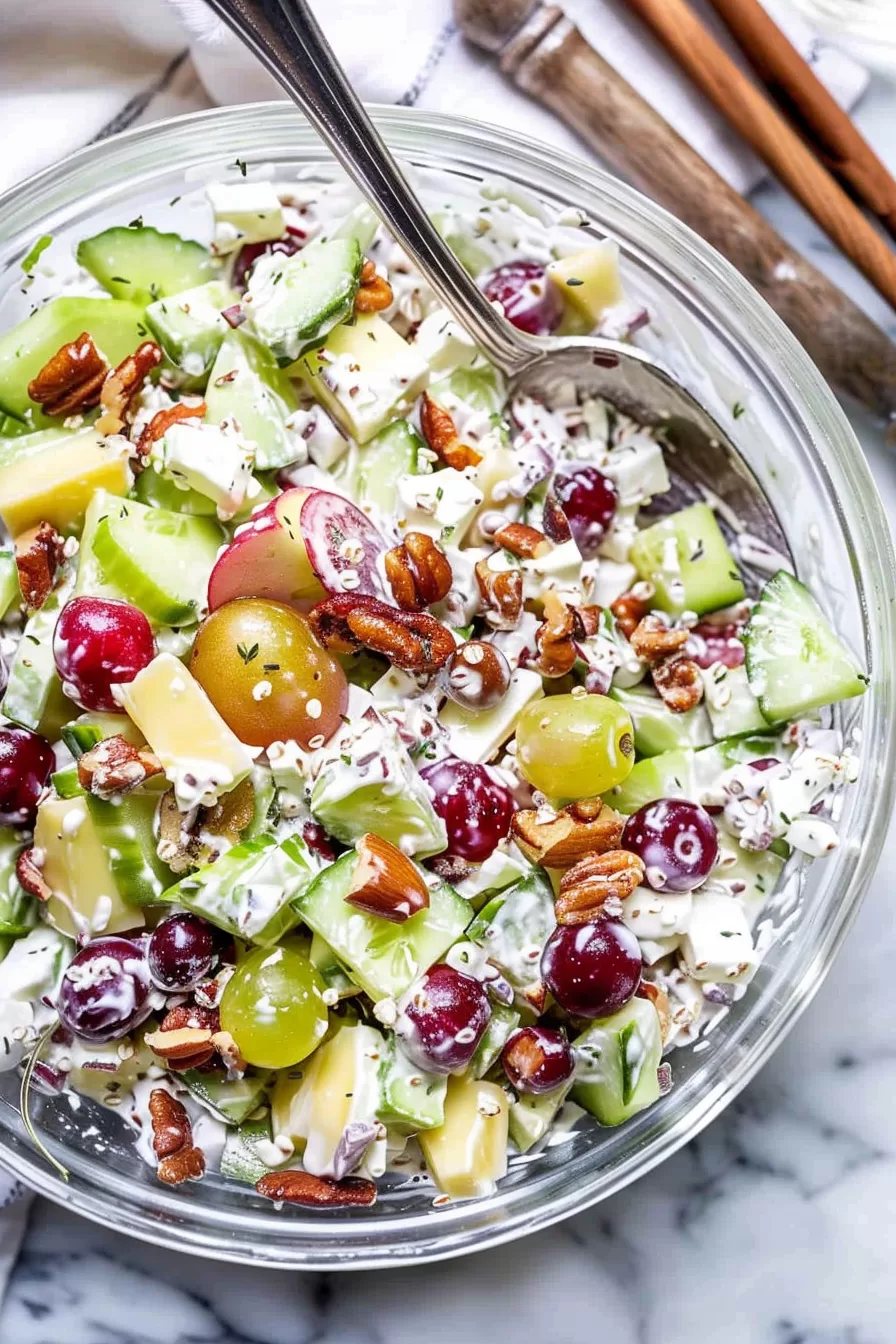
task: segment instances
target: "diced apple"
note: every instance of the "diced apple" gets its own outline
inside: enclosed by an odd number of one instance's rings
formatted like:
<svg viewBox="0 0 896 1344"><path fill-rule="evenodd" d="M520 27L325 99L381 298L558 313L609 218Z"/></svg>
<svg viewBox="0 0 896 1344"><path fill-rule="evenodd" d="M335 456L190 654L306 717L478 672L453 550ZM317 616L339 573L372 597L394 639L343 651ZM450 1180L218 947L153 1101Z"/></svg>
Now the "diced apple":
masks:
<svg viewBox="0 0 896 1344"><path fill-rule="evenodd" d="M130 488L131 476L126 455L117 448L108 446L105 440L91 428L81 433L57 440L41 452L0 468L0 516L11 534L15 536L45 520L61 531L70 531L79 525L95 491L101 488L116 496L125 495Z"/></svg>
<svg viewBox="0 0 896 1344"><path fill-rule="evenodd" d="M283 235L285 227L282 206L273 183L266 181L230 183L214 183L206 187L206 195L215 217L216 231L215 250L220 253L230 250L240 243L246 242L253 243L279 239Z"/></svg>
<svg viewBox="0 0 896 1344"><path fill-rule="evenodd" d="M550 263L547 268L548 274L561 291L566 305L593 326L605 310L620 302L624 295L619 273L618 245L609 239L596 245Z"/></svg>
<svg viewBox="0 0 896 1344"><path fill-rule="evenodd" d="M42 856L42 875L54 894L43 906L44 917L59 931L74 937L103 933L111 934L142 927L145 920L140 910L125 904L118 891L108 855L82 796L68 799L51 798L40 805L34 835L34 846Z"/></svg>
<svg viewBox="0 0 896 1344"><path fill-rule="evenodd" d="M368 1133L375 1128L380 1095L378 1072L385 1046L381 1034L371 1027L360 1024L352 1027L343 1027L318 1050L319 1062L308 1084L309 1092L306 1126L306 1144L303 1161L304 1168L316 1175L341 1177L347 1173L339 1168L339 1150L349 1125L366 1126ZM365 1131L359 1128L356 1132L359 1148L363 1148Z"/></svg>
<svg viewBox="0 0 896 1344"><path fill-rule="evenodd" d="M274 499L237 530L232 542L218 558L209 579L208 604L211 611L236 598L252 596L290 603L302 610L307 610L327 595L312 569L299 524L302 504L312 491L306 487L297 487L286 491Z"/></svg>
<svg viewBox="0 0 896 1344"><path fill-rule="evenodd" d="M445 1105L445 1122L440 1128L420 1132L418 1139L433 1178L443 1193L457 1199L482 1197L491 1194L507 1171L508 1099L501 1086L466 1076L456 1076L449 1079Z"/></svg>
<svg viewBox="0 0 896 1344"><path fill-rule="evenodd" d="M314 395L351 437L363 445L417 397L426 385L429 369L427 363L389 324L376 314L363 314L351 325L339 325L330 332L324 345L303 357L300 367Z"/></svg>

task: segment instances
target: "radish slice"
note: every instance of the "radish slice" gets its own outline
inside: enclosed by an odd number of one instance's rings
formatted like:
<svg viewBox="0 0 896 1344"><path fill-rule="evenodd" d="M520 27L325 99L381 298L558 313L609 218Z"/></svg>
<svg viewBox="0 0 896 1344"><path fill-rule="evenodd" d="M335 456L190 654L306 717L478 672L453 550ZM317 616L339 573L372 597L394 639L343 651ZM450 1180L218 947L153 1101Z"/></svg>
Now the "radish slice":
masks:
<svg viewBox="0 0 896 1344"><path fill-rule="evenodd" d="M309 493L302 505L300 515L300 529L311 567L322 586L332 595L354 592L382 598L383 585L377 565L378 558L388 549L388 544L374 525L360 509L342 497L325 491L316 490Z"/></svg>

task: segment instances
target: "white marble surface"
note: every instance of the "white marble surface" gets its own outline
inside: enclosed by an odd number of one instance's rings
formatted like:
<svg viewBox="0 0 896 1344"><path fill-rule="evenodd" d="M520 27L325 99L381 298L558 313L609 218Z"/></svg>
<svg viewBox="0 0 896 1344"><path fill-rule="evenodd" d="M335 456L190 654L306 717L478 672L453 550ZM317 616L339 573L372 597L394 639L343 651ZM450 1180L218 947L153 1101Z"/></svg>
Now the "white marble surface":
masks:
<svg viewBox="0 0 896 1344"><path fill-rule="evenodd" d="M728 1344L885 1344L896 1339L892 1254L896 1183L896 1046L893 1035L892 976L896 945L890 877L896 862L896 832L886 848L878 876L837 964L807 1013L761 1075L717 1123L651 1176L604 1203L543 1234L460 1262L368 1275L299 1275L220 1266L142 1245L38 1201L0 1316L1 1344L354 1344L405 1344L491 1341L498 1344L683 1344L702 1339ZM759 202L788 236L849 289L896 338L896 320L777 189L765 188ZM896 170L896 88L877 82L864 103L858 121ZM878 432L857 422L892 518L896 521L896 459L887 456Z"/></svg>

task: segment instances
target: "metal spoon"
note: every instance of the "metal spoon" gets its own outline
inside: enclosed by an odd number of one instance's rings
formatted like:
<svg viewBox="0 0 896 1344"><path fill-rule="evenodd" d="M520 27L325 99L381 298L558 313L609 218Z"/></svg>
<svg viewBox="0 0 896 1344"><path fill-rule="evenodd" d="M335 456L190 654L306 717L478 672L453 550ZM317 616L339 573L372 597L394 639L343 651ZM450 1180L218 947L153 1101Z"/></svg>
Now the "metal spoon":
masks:
<svg viewBox="0 0 896 1344"><path fill-rule="evenodd" d="M730 439L708 411L646 353L632 346L597 337L534 337L520 331L500 316L437 232L347 80L305 0L208 0L210 6L264 63L311 122L371 206L417 266L438 297L507 378L511 397L528 396L550 403L560 388L573 383L580 397L602 397L642 424L658 426L674 449L674 475L679 489L673 507L700 496L701 485L730 504L749 533L786 557L790 550L776 517L759 484Z"/></svg>

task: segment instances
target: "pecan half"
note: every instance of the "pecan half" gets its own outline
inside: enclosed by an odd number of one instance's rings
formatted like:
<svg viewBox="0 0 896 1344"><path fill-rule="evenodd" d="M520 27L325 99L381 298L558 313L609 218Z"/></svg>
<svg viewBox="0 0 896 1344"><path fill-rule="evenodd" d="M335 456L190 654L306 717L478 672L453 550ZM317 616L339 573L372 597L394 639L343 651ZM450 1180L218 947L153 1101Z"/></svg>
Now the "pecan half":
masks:
<svg viewBox="0 0 896 1344"><path fill-rule="evenodd" d="M648 999L652 1002L656 1010L660 1021L661 1037L663 1044L668 1040L671 1024L671 1010L668 996L663 988L653 982L642 980L637 991L638 996Z"/></svg>
<svg viewBox="0 0 896 1344"><path fill-rule="evenodd" d="M575 638L575 619L573 611L561 600L553 590L548 590L543 598L544 619L536 629L535 640L538 656L533 665L541 675L550 679L566 676L572 669L578 656Z"/></svg>
<svg viewBox="0 0 896 1344"><path fill-rule="evenodd" d="M80 757L77 764L79 782L85 790L101 798L127 793L147 780L162 773L162 765L158 757L147 749L139 749L119 734L103 740Z"/></svg>
<svg viewBox="0 0 896 1344"><path fill-rule="evenodd" d="M640 621L628 637L634 651L638 658L653 666L671 655L679 652L688 641L688 630L681 628L672 628L659 616L648 613Z"/></svg>
<svg viewBox="0 0 896 1344"><path fill-rule="evenodd" d="M153 1130L153 1149L157 1158L162 1159L169 1157L186 1147L192 1146L192 1129L188 1114L182 1103L165 1089L157 1088L150 1093L148 1106Z"/></svg>
<svg viewBox="0 0 896 1344"><path fill-rule="evenodd" d="M610 609L616 619L618 627L629 638L638 624L648 612L655 593L654 586L648 582L642 581L635 584L632 589L622 594L610 604Z"/></svg>
<svg viewBox="0 0 896 1344"><path fill-rule="evenodd" d="M541 812L531 809L517 810L512 819L511 832L518 846L530 861L550 868L561 869L569 868L588 855L599 854L616 849L620 843L624 820L614 809L595 799L596 811L589 817L580 816L573 810L577 805L571 805L554 816L543 819Z"/></svg>
<svg viewBox="0 0 896 1344"><path fill-rule="evenodd" d="M514 629L519 624L523 607L523 578L521 568L513 568L498 570L490 569L488 557L477 562L475 566L475 576L485 610L485 621L495 629L505 630Z"/></svg>
<svg viewBox="0 0 896 1344"><path fill-rule="evenodd" d="M139 458L149 457L154 443L160 440L171 426L179 421L194 418L201 419L206 415L207 407L203 400L195 404L178 402L157 412L142 430L136 444L136 452Z"/></svg>
<svg viewBox="0 0 896 1344"><path fill-rule="evenodd" d="M395 665L404 670L421 673L434 673L447 662L456 647L454 638L448 629L428 613L401 611L373 597L357 594L341 594L320 602L312 610L308 619L318 639L325 647L344 653L366 647L385 656Z"/></svg>
<svg viewBox="0 0 896 1344"><path fill-rule="evenodd" d="M161 1162L156 1173L159 1179L167 1184L178 1185L190 1180L199 1180L205 1174L206 1166L204 1154L198 1147L190 1147L182 1150Z"/></svg>
<svg viewBox="0 0 896 1344"><path fill-rule="evenodd" d="M15 551L19 585L25 604L30 611L36 611L43 605L55 585L58 571L65 558L64 540L49 522L43 521L16 537Z"/></svg>
<svg viewBox="0 0 896 1344"><path fill-rule="evenodd" d="M653 682L666 707L674 713L682 713L694 708L701 702L704 692L704 685L699 666L694 660L679 656L672 656L652 669Z"/></svg>
<svg viewBox="0 0 896 1344"><path fill-rule="evenodd" d="M644 879L645 865L639 856L626 850L617 849L584 857L562 876L555 902L555 912L559 924L574 925L590 922L599 915L606 902L611 899L622 900L629 896Z"/></svg>
<svg viewBox="0 0 896 1344"><path fill-rule="evenodd" d="M44 877L41 866L35 861L34 850L31 846L20 853L16 862L16 876L19 883L25 891L42 901L48 901L54 893Z"/></svg>
<svg viewBox="0 0 896 1344"><path fill-rule="evenodd" d="M462 707L477 712L493 707L504 697L510 684L511 676L510 666L504 654L491 643L481 640L468 640L457 648L446 664L442 676L445 689L449 697Z"/></svg>
<svg viewBox="0 0 896 1344"><path fill-rule="evenodd" d="M597 605L586 605L572 608L576 637L580 639L586 639L592 637L598 633L600 627L601 607Z"/></svg>
<svg viewBox="0 0 896 1344"><path fill-rule="evenodd" d="M160 347L152 340L141 344L133 354L126 357L108 376L104 382L99 400L103 412L95 424L99 433L106 435L118 433L126 426L126 415L132 399L140 390L148 374L162 361L163 355Z"/></svg>
<svg viewBox="0 0 896 1344"><path fill-rule="evenodd" d="M69 416L93 407L99 403L108 368L107 362L97 349L90 334L84 331L77 339L63 346L57 351L28 385L29 398L40 405L44 414L50 416Z"/></svg>
<svg viewBox="0 0 896 1344"><path fill-rule="evenodd" d="M432 538L424 533L412 531L406 534L402 543L387 552L384 558L385 572L396 601L403 610L418 611L443 599L450 590L453 576L451 566L445 554Z"/></svg>
<svg viewBox="0 0 896 1344"><path fill-rule="evenodd" d="M493 541L519 558L540 558L552 551L552 544L542 531L519 522L509 522L498 528L493 535Z"/></svg>
<svg viewBox="0 0 896 1344"><path fill-rule="evenodd" d="M356 843L358 858L353 871L349 890L345 897L345 902L367 914L395 923L402 923L421 910L429 907L429 890L423 878L410 860L394 845L377 835L368 833L362 836Z"/></svg>
<svg viewBox="0 0 896 1344"><path fill-rule="evenodd" d="M572 534L568 519L555 493L549 490L545 499L542 512L542 523L546 536L556 544L562 544L571 540Z"/></svg>
<svg viewBox="0 0 896 1344"><path fill-rule="evenodd" d="M382 311L390 307L393 301L393 292L388 280L378 274L374 263L369 259L365 259L361 269L360 283L355 299L355 311L362 314Z"/></svg>
<svg viewBox="0 0 896 1344"><path fill-rule="evenodd" d="M421 431L428 445L441 461L446 465L460 471L469 466L477 466L482 460L482 454L470 446L460 441L451 415L434 401L428 394L424 393L421 401L420 418Z"/></svg>
<svg viewBox="0 0 896 1344"><path fill-rule="evenodd" d="M257 1193L276 1202L294 1203L306 1207L336 1207L368 1206L374 1204L377 1192L375 1182L359 1177L347 1177L339 1181L296 1170L273 1171L260 1178L255 1187Z"/></svg>

